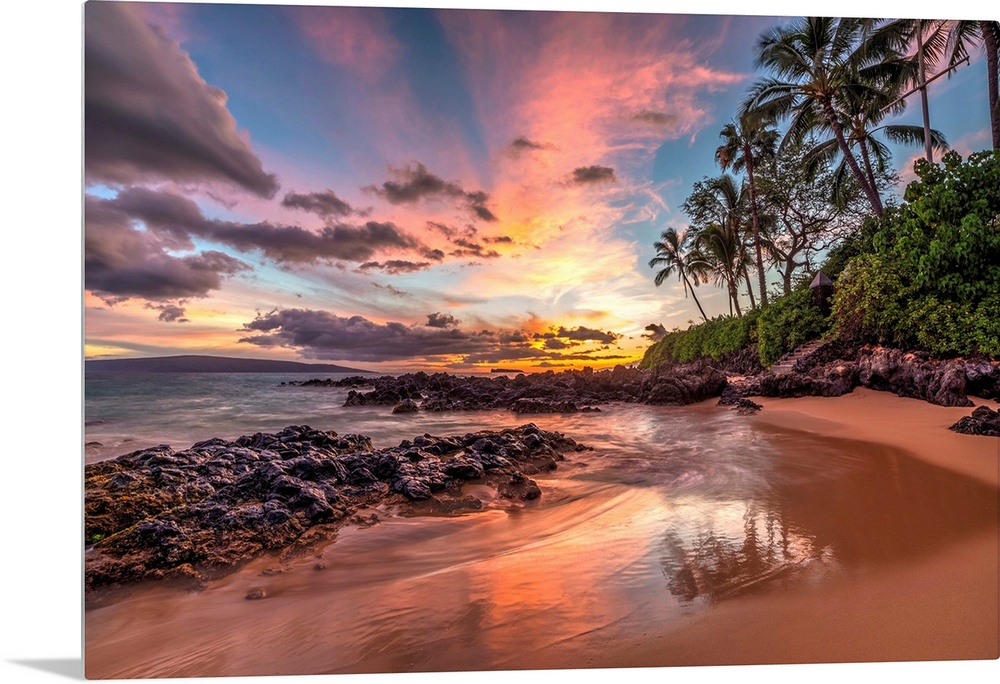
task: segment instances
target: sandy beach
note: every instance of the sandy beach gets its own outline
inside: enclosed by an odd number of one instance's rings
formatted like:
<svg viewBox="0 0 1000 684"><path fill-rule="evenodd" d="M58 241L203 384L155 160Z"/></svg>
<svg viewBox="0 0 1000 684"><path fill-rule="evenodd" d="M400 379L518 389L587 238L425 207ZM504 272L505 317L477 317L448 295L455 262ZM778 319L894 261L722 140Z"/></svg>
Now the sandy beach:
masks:
<svg viewBox="0 0 1000 684"><path fill-rule="evenodd" d="M887 568L881 572L843 578L813 586L777 589L758 595L730 600L676 631L658 635L643 644L624 645L599 662L611 666L699 665L997 659L1000 654L1000 581L1000 527L994 507L990 530L946 547L932 557ZM972 409L938 407L925 402L859 388L839 398L756 399L765 409L750 419L783 430L805 431L831 437L848 437L898 448L910 457L971 477L996 489L1000 480L1000 439L956 434L946 428Z"/></svg>
<svg viewBox="0 0 1000 684"><path fill-rule="evenodd" d="M88 612L87 669L89 677L238 675L262 673L380 672L997 659L999 626L998 481L1000 439L955 434L946 428L972 409L945 408L863 388L839 398L759 399L765 410L743 417L711 400L670 414L622 405L620 418L633 417L632 431L645 430L642 443L656 443L685 414L693 424L725 422L729 427L709 449L728 453L732 466L770 457L764 444L782 445L774 463L780 477L831 470L831 478L795 483L769 513L723 497L706 503L701 516L720 516L710 533L724 535L774 514L792 547L790 561L753 572L753 586L732 591L734 577L709 578L696 600L710 602L693 612L663 587L681 577L656 552L677 508L693 505L678 482L650 488L572 479L581 466L568 462L541 483L547 505L514 516L496 510L457 518L409 518L346 534L324 551L262 579L276 561L264 557L194 595L152 586L119 603ZM242 597L258 586L274 596L260 605ZM726 558L742 558L738 531ZM700 449L689 456L698 462L716 457ZM609 425L614 413L606 413L591 426ZM364 626L351 622L364 613Z"/></svg>

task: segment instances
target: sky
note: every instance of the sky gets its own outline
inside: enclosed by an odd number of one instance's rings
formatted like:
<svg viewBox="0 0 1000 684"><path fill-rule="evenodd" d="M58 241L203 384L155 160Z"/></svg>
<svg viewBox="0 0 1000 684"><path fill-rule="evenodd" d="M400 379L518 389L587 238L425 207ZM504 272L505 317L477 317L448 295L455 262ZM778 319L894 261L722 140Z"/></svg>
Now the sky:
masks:
<svg viewBox="0 0 1000 684"><path fill-rule="evenodd" d="M2 639L0 669L24 682L55 682L81 676L82 610L80 583L80 514L82 502L80 445L83 441L81 353L85 337L98 330L85 303L83 264L83 188L82 101L83 14L80 0L53 0L43 3L16 3L6 11L11 30L0 44L7 92L16 94L0 129L5 167L4 267L0 271L5 293L5 385L9 398L4 424L12 434L46 446L29 457L8 458L6 465L9 482L38 482L39 453L52 466L45 470L46 505L38 507L37 487L17 486L0 503L5 520L13 520L30 510L33 525L7 525L7 546L38 562L2 564L2 585L19 589L8 593L5 608L19 625ZM748 683L800 682L804 676L821 683L843 682L844 677L995 681L998 660L853 664L802 666L636 669L621 674L643 684L663 681L665 675L678 682L729 682L735 676ZM649 11L646 0L617 0L613 3L555 0L494 0L501 7ZM941 6L916 0L840 0L845 14L862 14L874 6L882 16L898 16L911 8L930 18ZM983 128L973 100L968 106L957 77L946 82L953 89L942 105L970 121L947 133L954 140ZM688 163L701 165L681 174L685 184L693 177L717 173L709 160L717 126L728 115L720 110L695 139L705 153L691 156ZM484 683L509 678L502 673L414 673L405 679L420 684L448 680ZM159 321L157 315L142 319L147 331L163 330L163 341L153 347L165 353L185 352L177 326ZM257 317L248 307L248 318L217 326L230 354L248 356L259 350L237 343L243 323ZM106 326L101 336L126 350L121 355L141 356L148 352L124 346L139 335L126 317L116 331ZM595 682L607 675L596 671L569 670L545 672L545 678L559 682ZM802 0L766 0L752 10L776 14L801 12ZM729 0L702 0L697 10L725 14L750 10ZM962 18L976 18L980 9L972 0L948 2L948 12ZM269 173L274 172L266 152L258 146L251 147ZM259 681L290 683L302 681L301 677L265 677ZM686 4L659 2L664 11L690 9ZM981 60L965 70L983 77ZM213 678L187 681L221 682L245 679ZM651 233L669 225L669 218L662 218ZM248 122L239 119L239 129L251 132ZM393 5L418 5L410 0L396 0ZM469 4L440 0L435 6ZM366 675L351 681L375 681ZM730 34L730 41L750 38ZM386 0L371 0L368 4L387 4ZM635 244L650 242L646 234ZM374 182L367 178L351 187ZM683 187L672 197L684 197Z"/></svg>
<svg viewBox="0 0 1000 684"><path fill-rule="evenodd" d="M83 7L84 37L84 352L86 359L201 354L338 363L377 371L600 368L637 361L650 342L648 325L685 328L699 313L676 280L653 285L653 243L667 227L683 229L689 221L680 207L696 181L722 172L713 161L720 134L754 79L753 43L763 31L787 21L788 17L316 6L89 2ZM989 146L984 63L978 52L971 63L930 87L931 122L962 155ZM725 291L710 284L699 287L698 297L710 317L728 312ZM921 150L900 147L894 161L905 182ZM914 104L898 121L919 125L920 111Z"/></svg>

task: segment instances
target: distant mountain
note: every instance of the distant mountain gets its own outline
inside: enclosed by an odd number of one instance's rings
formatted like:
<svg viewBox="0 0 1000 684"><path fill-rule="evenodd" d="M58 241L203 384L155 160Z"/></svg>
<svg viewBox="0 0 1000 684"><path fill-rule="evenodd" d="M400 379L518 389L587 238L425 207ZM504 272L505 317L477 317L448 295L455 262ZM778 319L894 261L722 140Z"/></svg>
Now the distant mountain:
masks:
<svg viewBox="0 0 1000 684"><path fill-rule="evenodd" d="M198 355L184 355L180 356L99 360L85 360L85 372L202 372L300 373L312 372L319 373L369 373L369 371L330 364L316 364L287 361L221 357Z"/></svg>

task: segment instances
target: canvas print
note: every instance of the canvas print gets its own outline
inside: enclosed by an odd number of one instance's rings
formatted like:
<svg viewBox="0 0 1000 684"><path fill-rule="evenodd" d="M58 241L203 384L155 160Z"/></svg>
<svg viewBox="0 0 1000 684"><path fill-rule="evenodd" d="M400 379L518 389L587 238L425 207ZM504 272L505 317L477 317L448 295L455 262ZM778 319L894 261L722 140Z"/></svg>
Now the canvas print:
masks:
<svg viewBox="0 0 1000 684"><path fill-rule="evenodd" d="M1000 107L997 102L1000 23L983 20L117 2L92 0L84 5L84 321L83 570L85 671L93 679L998 659L1000 413Z"/></svg>

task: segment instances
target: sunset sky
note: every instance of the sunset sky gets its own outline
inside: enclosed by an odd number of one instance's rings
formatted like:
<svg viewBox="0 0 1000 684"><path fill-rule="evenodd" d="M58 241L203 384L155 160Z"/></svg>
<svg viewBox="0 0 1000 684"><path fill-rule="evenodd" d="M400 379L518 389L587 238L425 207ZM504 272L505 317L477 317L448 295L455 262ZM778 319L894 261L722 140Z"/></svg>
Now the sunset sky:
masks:
<svg viewBox="0 0 1000 684"><path fill-rule="evenodd" d="M680 206L695 181L721 172L712 160L720 133L755 77L752 49L756 38L783 18L678 15L89 2L84 8L85 356L95 358L203 354L330 362L375 370L603 367L637 360L648 343L645 326L686 327L698 314L675 280L655 288L648 262L661 231L688 224ZM931 86L931 121L963 155L989 146L984 62L977 51L970 65ZM727 311L724 290L703 284L698 295L710 317ZM920 150L900 148L895 162L904 180ZM912 105L900 121L919 125L920 110Z"/></svg>

